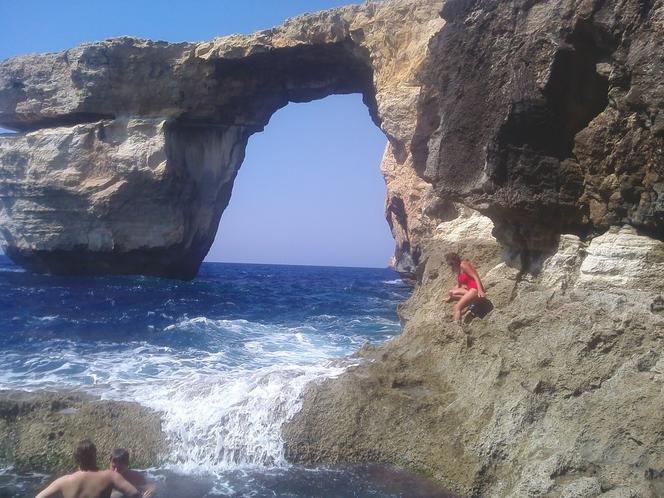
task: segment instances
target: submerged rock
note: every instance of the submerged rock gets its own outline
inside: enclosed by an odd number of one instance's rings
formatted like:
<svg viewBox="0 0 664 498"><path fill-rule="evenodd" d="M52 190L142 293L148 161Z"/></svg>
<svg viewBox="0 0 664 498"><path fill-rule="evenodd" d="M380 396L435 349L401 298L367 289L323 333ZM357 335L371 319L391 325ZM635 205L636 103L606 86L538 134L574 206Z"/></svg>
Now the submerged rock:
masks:
<svg viewBox="0 0 664 498"><path fill-rule="evenodd" d="M165 434L161 431L161 422L159 414L136 403L113 401L103 401L89 395L75 393L0 391L0 463L11 464L20 472L35 471L50 473L71 472L76 466L73 459L73 450L79 441L86 438L92 439L98 449L98 466L107 469L110 453L114 448L123 447L130 450L133 465L141 469L157 465L166 452Z"/></svg>

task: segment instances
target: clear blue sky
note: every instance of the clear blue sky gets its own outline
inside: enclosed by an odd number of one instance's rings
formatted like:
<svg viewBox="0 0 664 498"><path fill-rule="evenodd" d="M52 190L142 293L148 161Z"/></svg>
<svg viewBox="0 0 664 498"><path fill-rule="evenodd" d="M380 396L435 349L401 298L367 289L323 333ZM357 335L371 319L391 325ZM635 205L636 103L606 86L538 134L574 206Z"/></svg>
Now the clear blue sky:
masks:
<svg viewBox="0 0 664 498"><path fill-rule="evenodd" d="M380 130L372 123L359 95L344 95L304 104L291 104L276 113L263 133L254 135L250 140L246 158L237 179L230 204L223 216L218 234L207 260L218 261L385 267L395 247L383 214L385 187L378 168L386 139ZM274 26L295 15L344 5L353 2L338 0L207 0L198 1L116 0L112 2L93 0L0 0L0 59L28 53L58 51L86 42L124 35L170 41L198 41L233 33L249 33Z"/></svg>

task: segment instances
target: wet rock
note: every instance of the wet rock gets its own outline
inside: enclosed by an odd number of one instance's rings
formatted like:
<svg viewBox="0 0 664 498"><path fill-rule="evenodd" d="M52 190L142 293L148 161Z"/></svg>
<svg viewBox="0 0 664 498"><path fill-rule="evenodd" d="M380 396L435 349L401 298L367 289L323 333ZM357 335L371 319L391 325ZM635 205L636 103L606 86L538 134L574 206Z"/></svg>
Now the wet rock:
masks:
<svg viewBox="0 0 664 498"><path fill-rule="evenodd" d="M102 468L107 468L110 452L117 447L129 448L134 466L145 468L158 465L166 450L165 436L161 430L161 422L158 414L135 403L99 400L92 396L76 393L0 391L0 463L13 465L18 471L34 471L50 473L70 472L74 469L73 450L79 441L86 438L93 439L98 451L98 465Z"/></svg>

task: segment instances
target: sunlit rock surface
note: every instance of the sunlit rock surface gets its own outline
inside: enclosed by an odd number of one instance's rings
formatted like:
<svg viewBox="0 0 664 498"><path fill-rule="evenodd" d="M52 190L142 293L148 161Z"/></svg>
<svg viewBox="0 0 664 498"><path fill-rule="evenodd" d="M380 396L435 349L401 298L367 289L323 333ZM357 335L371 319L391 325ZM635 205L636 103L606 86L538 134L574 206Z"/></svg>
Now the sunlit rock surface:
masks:
<svg viewBox="0 0 664 498"><path fill-rule="evenodd" d="M241 127L213 127L204 129L170 125L162 119L117 119L67 127L54 127L0 139L0 189L3 195L0 213L0 229L8 256L31 270L67 274L102 273L136 273L188 278L195 274L213 239L221 212L227 205L233 180L242 160L247 134Z"/></svg>
<svg viewBox="0 0 664 498"><path fill-rule="evenodd" d="M155 263L142 273L192 276L211 243L250 135L263 129L273 113L290 102L308 101L337 93L361 93L372 118L389 140L382 167L388 186L386 213L396 239L395 268L414 276L429 235L439 222L452 219L451 201L476 209L493 219L498 239L516 250L547 250L561 232L585 236L627 223L659 238L664 230L662 90L664 86L662 24L663 8L658 1L645 7L637 0L545 2L477 0L421 1L396 0L348 7L297 17L276 28L249 35L231 35L207 42L172 44L125 38L87 44L60 53L19 57L0 62L0 126L41 134L42 130L86 124L115 128L132 119L161 121L166 184L183 165L174 165L178 142L166 134L181 132L204 148L197 157L186 157L186 171L204 167L195 163L208 161L215 173L205 193L217 200L198 198L198 184L184 175L177 183L183 197L192 199L191 210L180 222L181 239L153 240L138 251L123 242L135 236L105 219L91 217L90 231L109 233L113 248L70 244L42 246L37 242L14 244L33 230L49 232L47 218L40 229L36 214L31 225L21 226L6 207L25 199L9 185L0 184L0 226L19 228L5 231L6 251L25 265L56 272L70 272L66 258L103 259L99 272L135 273L147 258ZM12 137L2 137L3 165L15 169ZM77 194L78 210L94 210L94 199ZM223 150L208 141L212 129L222 136ZM119 194L115 195L128 210L136 197ZM79 151L72 147L62 161L74 162ZM10 185L20 184L25 178L7 172ZM148 232L150 219L134 218ZM196 205L215 212L198 215ZM42 195L43 207L48 208L49 193ZM81 237L60 235L63 242ZM131 138L138 148L142 136ZM52 259L45 253L61 251Z"/></svg>
<svg viewBox="0 0 664 498"><path fill-rule="evenodd" d="M402 335L381 346L361 348L358 356L370 360L338 379L310 387L301 412L284 428L290 458L300 462L391 461L433 476L462 496L493 497L559 496L656 497L664 495L664 440L661 429L664 424L664 308L661 267L664 262L664 243L628 229L615 229L584 244L576 235L562 235L553 252L531 263L538 271L525 271L491 236L491 222L475 213L465 212L456 220L440 224L437 236L429 242L414 295L399 311L406 324ZM478 267L495 308L484 320L467 316L463 327L451 323L452 307L441 302L455 282L443 259L444 252L458 250Z"/></svg>
<svg viewBox="0 0 664 498"><path fill-rule="evenodd" d="M128 448L132 455L133 464L139 468L151 467L159 464L167 447L166 436L162 430L159 413L134 403L120 401L100 400L93 396L72 392L28 392L0 390L0 465L12 466L19 472L33 472L62 473L71 472L76 466L72 451L82 439L93 437L96 444L99 468L108 468L108 456L113 449L120 447Z"/></svg>

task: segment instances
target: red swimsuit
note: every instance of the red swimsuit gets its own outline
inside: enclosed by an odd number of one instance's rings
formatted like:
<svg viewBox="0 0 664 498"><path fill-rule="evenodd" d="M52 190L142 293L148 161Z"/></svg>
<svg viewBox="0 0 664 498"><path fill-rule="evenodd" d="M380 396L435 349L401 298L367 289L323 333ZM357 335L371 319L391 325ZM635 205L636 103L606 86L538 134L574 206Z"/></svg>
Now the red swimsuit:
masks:
<svg viewBox="0 0 664 498"><path fill-rule="evenodd" d="M458 277L458 282L459 286L461 286L466 285L467 290L473 289L477 289L478 291L478 287L476 281L471 277L461 270Z"/></svg>

